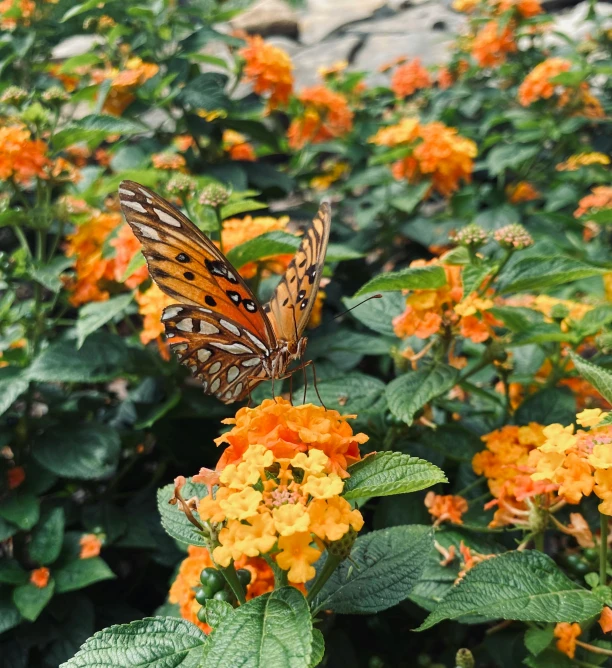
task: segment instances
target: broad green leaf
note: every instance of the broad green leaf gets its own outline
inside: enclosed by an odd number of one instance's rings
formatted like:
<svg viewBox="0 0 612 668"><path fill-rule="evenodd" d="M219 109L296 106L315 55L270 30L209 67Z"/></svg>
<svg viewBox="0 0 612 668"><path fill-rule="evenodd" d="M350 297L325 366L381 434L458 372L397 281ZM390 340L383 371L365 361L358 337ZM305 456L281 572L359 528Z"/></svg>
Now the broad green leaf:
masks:
<svg viewBox="0 0 612 668"><path fill-rule="evenodd" d="M206 617L207 622L213 629L226 622L234 613L234 609L232 605L224 601L219 601L213 598L207 600L205 605Z"/></svg>
<svg viewBox="0 0 612 668"><path fill-rule="evenodd" d="M0 583L19 585L27 583L29 579L29 573L21 567L17 561L6 556L0 560Z"/></svg>
<svg viewBox="0 0 612 668"><path fill-rule="evenodd" d="M134 274L137 270L146 265L146 260L142 253L136 253L131 260L128 265L123 275L119 281L123 283Z"/></svg>
<svg viewBox="0 0 612 668"><path fill-rule="evenodd" d="M325 653L325 643L323 634L318 628L312 628L313 638L312 655L311 657L310 668L316 668L323 660Z"/></svg>
<svg viewBox="0 0 612 668"><path fill-rule="evenodd" d="M390 411L397 417L409 425L413 423L415 414L426 404L433 399L445 393L453 387L457 380L458 374L457 370L447 365L437 365L425 370L407 373L397 378L387 385L386 394Z"/></svg>
<svg viewBox="0 0 612 668"><path fill-rule="evenodd" d="M390 205L395 208L405 213L411 214L418 205L423 199L431 186L430 182L426 181L413 187L412 187L408 193L394 198L390 200Z"/></svg>
<svg viewBox="0 0 612 668"><path fill-rule="evenodd" d="M205 109L209 111L228 108L229 100L225 92L225 87L228 81L228 76L220 73L206 72L195 77L182 89L180 94L177 99L182 104L195 109Z"/></svg>
<svg viewBox="0 0 612 668"><path fill-rule="evenodd" d="M612 322L612 305L600 305L587 312L579 319L572 324L572 330L576 329L582 339L595 334L596 334L606 325Z"/></svg>
<svg viewBox="0 0 612 668"><path fill-rule="evenodd" d="M280 231L273 231L261 235L245 242L237 246L227 253L227 258L235 268L239 268L248 263L283 254L293 254L299 246L301 239L293 235Z"/></svg>
<svg viewBox="0 0 612 668"><path fill-rule="evenodd" d="M343 494L344 498L349 499L384 496L412 492L424 489L438 483L448 482L445 475L438 467L424 460L397 452L381 452L374 455L368 456L348 469L351 478L346 479Z"/></svg>
<svg viewBox="0 0 612 668"><path fill-rule="evenodd" d="M22 619L22 616L12 600L12 592L5 591L5 592L0 591L0 634L18 625Z"/></svg>
<svg viewBox="0 0 612 668"><path fill-rule="evenodd" d="M303 594L293 587L286 587L255 598L238 608L213 631L209 638L205 651L204 665L208 668L235 668L238 656L241 668L260 668L265 665L274 668L309 668L311 663L313 638L311 613Z"/></svg>
<svg viewBox="0 0 612 668"><path fill-rule="evenodd" d="M369 281L356 292L354 297L358 297L362 295L374 292L387 291L433 289L440 288L446 284L446 276L443 268L438 266L429 266L425 267L417 267L409 268L399 271L380 274Z"/></svg>
<svg viewBox="0 0 612 668"><path fill-rule="evenodd" d="M77 347L81 348L86 338L104 325L123 312L129 305L133 298L132 292L114 297L106 301L98 302L91 302L81 307L76 325L77 337ZM144 263L144 257L138 253L136 257L142 258Z"/></svg>
<svg viewBox="0 0 612 668"><path fill-rule="evenodd" d="M533 421L543 424L551 424L555 423L568 424L574 422L577 408L575 394L568 388L556 388L545 388L528 396L521 404L515 413L515 423L521 425L526 425Z"/></svg>
<svg viewBox="0 0 612 668"><path fill-rule="evenodd" d="M544 622L581 622L600 614L603 605L593 593L581 588L568 578L547 555L535 550L523 552L511 551L480 563L468 571L462 580L452 588L418 630L425 630L446 619L455 619L468 615L475 615L510 620Z"/></svg>
<svg viewBox="0 0 612 668"><path fill-rule="evenodd" d="M13 591L13 602L22 616L29 621L35 621L46 606L53 596L55 589L55 584L53 578L50 578L46 587L40 588L29 582L26 584L16 587Z"/></svg>
<svg viewBox="0 0 612 668"><path fill-rule="evenodd" d="M596 389L607 402L612 402L612 372L596 365L586 360L574 353L569 354L579 375Z"/></svg>
<svg viewBox="0 0 612 668"><path fill-rule="evenodd" d="M39 500L36 495L22 489L18 489L9 494L8 498L4 498L0 504L0 517L24 530L28 530L32 529L38 520L40 513Z"/></svg>
<svg viewBox="0 0 612 668"><path fill-rule="evenodd" d="M204 547L209 545L197 531L196 527L188 520L186 514L182 512L177 504L169 504L170 499L174 496L174 484L168 484L157 491L157 503L162 525L166 532L175 539L182 543ZM208 494L207 486L193 483L188 479L182 490L182 495L186 500L195 496L201 499Z"/></svg>
<svg viewBox="0 0 612 668"><path fill-rule="evenodd" d="M324 404L328 407L346 413L364 414L370 412L376 412L379 407L377 403L384 397L385 385L380 379L357 372L353 372L329 379L319 380L317 384L318 392ZM313 384L311 383L308 388L306 398L308 403L318 403L318 398Z"/></svg>
<svg viewBox="0 0 612 668"><path fill-rule="evenodd" d="M519 167L523 163L537 154L540 149L538 145L525 146L507 145L499 145L490 150L486 158L486 162L491 176L496 176L502 174L506 169Z"/></svg>
<svg viewBox="0 0 612 668"><path fill-rule="evenodd" d="M364 253L359 252L347 246L342 244L330 243L328 246L325 260L329 263L336 262L358 259L364 257Z"/></svg>
<svg viewBox="0 0 612 668"><path fill-rule="evenodd" d="M44 565L51 564L56 560L60 553L63 541L65 520L63 507L56 507L42 514L41 518L32 532L31 540L28 546L28 551L31 558L34 562Z"/></svg>
<svg viewBox="0 0 612 668"><path fill-rule="evenodd" d="M181 388L175 387L173 391L161 403L153 404L150 409L135 422L133 426L134 430L148 429L176 406L179 402L182 396Z"/></svg>
<svg viewBox="0 0 612 668"><path fill-rule="evenodd" d="M386 336L395 337L392 323L393 319L404 311L405 307L405 298L400 292L393 292L391 293L383 293L383 297L379 299L373 299L364 304L360 303L364 300L358 297L346 298L342 300L347 309L355 308L350 315L370 329Z"/></svg>
<svg viewBox="0 0 612 668"><path fill-rule="evenodd" d="M355 542L349 559L342 562L332 575L314 601L314 609L319 610L332 610L338 613L349 614L371 614L391 607L407 598L420 577L433 543L433 535L430 527L415 525L399 526L372 532L358 538Z"/></svg>
<svg viewBox="0 0 612 668"><path fill-rule="evenodd" d="M533 256L520 259L505 271L499 281L499 285L502 292L507 293L536 289L540 292L548 288L569 283L577 280L607 273L611 270L569 257L559 256L550 257L546 256Z"/></svg>
<svg viewBox="0 0 612 668"><path fill-rule="evenodd" d="M49 290L56 293L62 289L63 283L60 276L64 270L71 266L75 262L72 257L58 256L44 265L33 265L28 270L29 275L36 281Z"/></svg>
<svg viewBox="0 0 612 668"><path fill-rule="evenodd" d="M553 633L554 631L554 626L548 626L544 628L534 627L527 630L524 639L525 646L532 655L536 656L540 654L550 645L554 637Z"/></svg>
<svg viewBox="0 0 612 668"><path fill-rule="evenodd" d="M60 150L75 143L87 142L90 148L98 144L108 136L113 134L128 135L140 134L149 131L146 126L131 120L98 114L92 114L72 123L72 124L55 134L52 141L55 148Z"/></svg>
<svg viewBox="0 0 612 668"><path fill-rule="evenodd" d="M87 0L87 1L73 6L65 12L60 21L62 23L67 21L75 16L90 10L98 6L99 4L98 0Z"/></svg>
<svg viewBox="0 0 612 668"><path fill-rule="evenodd" d="M111 579L116 577L104 560L99 557L93 557L84 559L77 559L68 563L60 568L52 570L55 580L57 593L63 593L78 590L100 581Z"/></svg>
<svg viewBox="0 0 612 668"><path fill-rule="evenodd" d="M6 412L19 397L28 389L29 381L25 373L20 369L13 367L0 368L0 415Z"/></svg>
<svg viewBox="0 0 612 668"><path fill-rule="evenodd" d="M125 668L203 668L203 653L208 637L195 625L182 619L170 617L153 617L122 625L115 625L94 634L81 648L77 654L59 668L100 668L104 667Z"/></svg>
<svg viewBox="0 0 612 668"><path fill-rule="evenodd" d="M118 432L110 426L99 423L71 424L67 423L62 426L56 426L49 429L35 439L33 454L36 461L48 470L62 477L86 480L95 480L109 477L116 469L120 453L120 438Z"/></svg>
<svg viewBox="0 0 612 668"><path fill-rule="evenodd" d="M233 216L247 212L259 210L267 208L268 204L252 199L241 199L243 200L232 201L222 207L220 211L221 219L224 220Z"/></svg>
<svg viewBox="0 0 612 668"><path fill-rule="evenodd" d="M91 383L111 380L125 373L129 358L125 341L119 337L103 332L98 332L89 336L80 348L76 348L76 341L70 340L62 340L54 342L39 355L27 370L27 377L41 382Z"/></svg>
<svg viewBox="0 0 612 668"><path fill-rule="evenodd" d="M494 269L488 264L476 265L470 264L465 266L461 274L461 277L463 285L463 294L467 296L478 289L484 280Z"/></svg>

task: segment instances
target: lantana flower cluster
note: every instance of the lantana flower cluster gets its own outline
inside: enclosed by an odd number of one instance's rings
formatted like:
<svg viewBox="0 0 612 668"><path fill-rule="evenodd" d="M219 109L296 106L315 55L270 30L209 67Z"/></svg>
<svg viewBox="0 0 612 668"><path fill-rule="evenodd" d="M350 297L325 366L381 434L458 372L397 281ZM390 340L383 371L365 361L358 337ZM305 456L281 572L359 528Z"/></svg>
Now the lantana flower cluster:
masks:
<svg viewBox="0 0 612 668"><path fill-rule="evenodd" d="M458 190L461 182L470 183L473 167L473 161L477 154L477 147L474 141L461 136L456 129L437 121L425 124L421 123L418 118L411 117L402 119L398 124L382 128L369 140L374 144L391 148L406 147L408 155L392 164L392 175L399 180L404 179L411 183L431 179L433 190L446 197Z"/></svg>

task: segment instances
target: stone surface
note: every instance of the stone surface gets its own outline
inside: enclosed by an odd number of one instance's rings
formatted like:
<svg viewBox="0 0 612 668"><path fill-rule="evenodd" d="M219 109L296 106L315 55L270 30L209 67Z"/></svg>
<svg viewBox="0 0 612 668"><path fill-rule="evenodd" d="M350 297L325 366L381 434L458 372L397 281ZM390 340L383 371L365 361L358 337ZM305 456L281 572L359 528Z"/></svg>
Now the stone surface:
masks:
<svg viewBox="0 0 612 668"><path fill-rule="evenodd" d="M418 7L410 8L388 18L363 22L350 26L346 30L348 34L388 34L403 35L408 38L412 34L420 34L425 31L456 32L465 24L465 16L450 10L438 3L431 3Z"/></svg>
<svg viewBox="0 0 612 668"><path fill-rule="evenodd" d="M299 33L299 22L297 13L283 0L260 0L230 21L233 29L243 30L251 34L259 34L265 37L272 35L283 35L291 37L297 37Z"/></svg>
<svg viewBox="0 0 612 668"><path fill-rule="evenodd" d="M300 39L304 44L311 45L319 42L336 30L349 23L367 19L377 11L387 6L385 0L308 0L305 7L300 13Z"/></svg>
<svg viewBox="0 0 612 668"><path fill-rule="evenodd" d="M308 86L322 82L317 72L320 67L328 66L343 60L350 61L354 51L361 45L362 41L360 37L353 35L326 41L322 44L304 48L300 50L293 56L294 74L298 90L303 86Z"/></svg>

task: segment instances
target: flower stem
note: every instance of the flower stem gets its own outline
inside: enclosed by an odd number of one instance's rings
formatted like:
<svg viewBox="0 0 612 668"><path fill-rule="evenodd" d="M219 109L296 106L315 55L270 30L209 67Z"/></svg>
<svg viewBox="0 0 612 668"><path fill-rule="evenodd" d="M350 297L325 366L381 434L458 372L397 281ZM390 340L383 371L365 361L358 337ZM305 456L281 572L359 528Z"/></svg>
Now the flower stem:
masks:
<svg viewBox="0 0 612 668"><path fill-rule="evenodd" d="M233 562L228 567L224 568L219 567L219 569L222 573L231 589L241 605L246 604L245 592L239 580Z"/></svg>
<svg viewBox="0 0 612 668"><path fill-rule="evenodd" d="M540 531L534 535L534 544L535 548L539 551L544 552L544 532Z"/></svg>
<svg viewBox="0 0 612 668"><path fill-rule="evenodd" d="M600 556L599 554L600 561L599 565L600 569L600 584L605 586L607 578L607 549L608 527L608 516L600 513Z"/></svg>
<svg viewBox="0 0 612 668"><path fill-rule="evenodd" d="M307 601L311 603L329 578L342 560L340 557L334 556L328 553L326 561L317 575L307 594Z"/></svg>

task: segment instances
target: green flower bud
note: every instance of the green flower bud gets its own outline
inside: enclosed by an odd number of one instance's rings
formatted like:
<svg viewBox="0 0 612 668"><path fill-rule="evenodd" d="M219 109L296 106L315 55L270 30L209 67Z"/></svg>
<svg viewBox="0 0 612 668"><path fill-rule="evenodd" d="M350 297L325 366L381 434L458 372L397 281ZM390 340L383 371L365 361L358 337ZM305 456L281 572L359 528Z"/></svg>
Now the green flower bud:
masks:
<svg viewBox="0 0 612 668"><path fill-rule="evenodd" d="M337 557L343 560L349 556L353 545L358 535L358 534L351 526L348 531L341 539L332 542L327 545L327 548L329 555Z"/></svg>
<svg viewBox="0 0 612 668"><path fill-rule="evenodd" d="M474 668L475 664L474 658L470 650L466 648L462 648L458 650L455 658L456 668Z"/></svg>
<svg viewBox="0 0 612 668"><path fill-rule="evenodd" d="M461 229L451 234L450 237L453 241L459 245L475 249L479 248L489 240L489 234L479 226L474 223L472 223Z"/></svg>
<svg viewBox="0 0 612 668"><path fill-rule="evenodd" d="M198 200L200 204L214 207L218 207L226 204L230 197L231 191L219 184L212 183L203 188L199 196Z"/></svg>
<svg viewBox="0 0 612 668"><path fill-rule="evenodd" d="M521 250L533 245L534 242L532 237L522 225L515 223L503 227L497 230L494 234L494 238L501 247L510 250Z"/></svg>
<svg viewBox="0 0 612 668"><path fill-rule="evenodd" d="M6 88L0 97L0 102L11 105L16 106L20 105L23 101L27 98L28 94L26 90L17 86L10 86Z"/></svg>
<svg viewBox="0 0 612 668"><path fill-rule="evenodd" d="M177 174L168 181L166 185L166 190L169 195L175 195L192 196L195 191L197 183L193 177L185 174Z"/></svg>

